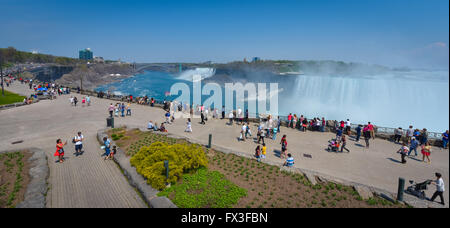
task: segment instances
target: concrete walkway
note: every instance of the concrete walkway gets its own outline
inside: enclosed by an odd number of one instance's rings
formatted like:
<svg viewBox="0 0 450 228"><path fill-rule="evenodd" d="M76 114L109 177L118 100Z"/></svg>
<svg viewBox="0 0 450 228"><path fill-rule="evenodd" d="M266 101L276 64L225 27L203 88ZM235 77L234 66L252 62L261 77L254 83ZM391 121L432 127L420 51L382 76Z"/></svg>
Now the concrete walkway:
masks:
<svg viewBox="0 0 450 228"><path fill-rule="evenodd" d="M121 207L142 206L130 187L124 187L127 183L113 164L101 161L99 145L95 140L95 131L106 126L107 108L112 101L102 99L92 98L92 107L71 107L69 103L69 96L61 96L55 101L42 101L36 104L3 111L0 111L0 145L6 149L23 147L36 146L47 150L49 155L54 155L56 138L60 138L70 140L77 131L81 130L87 139L86 144L86 153L78 159L72 156L73 146L70 142L67 150L68 162L62 165L50 162L51 176L50 181L53 187L49 203L53 207L59 206L68 207L84 206L88 207L99 206L97 202L90 205L91 200L104 202L101 206ZM308 132L303 133L293 129L282 127L281 134L287 134L289 153L293 154L297 167L311 170L342 179L396 192L399 176L409 180L423 181L427 179L434 179L434 172L442 173L448 191L449 162L449 151L433 147L432 164L421 163L421 156L417 159L408 159L408 164L399 164L400 156L396 152L401 146L385 140L377 139L371 142L370 149L363 148L364 142L358 143L350 140L347 145L351 153L330 153L325 150L330 139L335 135L331 133ZM186 120L180 119L167 126L169 133L185 136L207 144L208 134L213 134L213 144L222 147L249 154L253 154L257 144L251 140L244 142L238 142L240 125L228 126L225 120L209 120L205 126L199 124L200 120L192 120L193 133L184 133ZM115 118L116 127L122 124L137 126L145 126L150 119L159 123L164 122L164 111L159 108L137 105L132 105L133 117ZM285 162L276 156L276 151L281 149L279 142L281 135L279 134L276 141L265 139L268 147L268 160L281 163ZM26 87L16 83L9 88L12 92L19 92L28 95L29 91ZM115 199L119 202L105 202L110 200L109 196L104 196L105 189L114 189ZM431 185L426 195L430 197L436 188ZM24 140L23 144L11 145L11 141ZM74 189L84 189L83 193L74 193ZM252 133L256 135L256 126L251 125ZM447 207L449 195L447 190L445 197ZM312 158L303 157L308 153ZM80 94L71 94L77 96L81 100ZM119 183L112 183L113 179Z"/></svg>

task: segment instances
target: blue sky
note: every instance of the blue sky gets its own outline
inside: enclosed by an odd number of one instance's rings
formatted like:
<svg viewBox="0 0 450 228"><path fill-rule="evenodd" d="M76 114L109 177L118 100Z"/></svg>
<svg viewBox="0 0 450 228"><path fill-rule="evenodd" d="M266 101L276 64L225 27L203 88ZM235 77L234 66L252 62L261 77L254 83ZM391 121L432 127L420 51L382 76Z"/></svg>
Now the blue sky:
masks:
<svg viewBox="0 0 450 228"><path fill-rule="evenodd" d="M64 56L77 57L78 50L89 47L94 51L94 55L112 59L142 62L200 62L204 61L225 62L258 56L264 59L319 60L328 59L397 66L436 68L448 68L449 48L449 0L310 0L272 1L264 0L252 1L238 0L216 1L212 0L184 1L167 0L145 1L108 1L4 0L0 0L0 8L3 14L0 23L0 47L12 46L25 51L36 50L40 52Z"/></svg>

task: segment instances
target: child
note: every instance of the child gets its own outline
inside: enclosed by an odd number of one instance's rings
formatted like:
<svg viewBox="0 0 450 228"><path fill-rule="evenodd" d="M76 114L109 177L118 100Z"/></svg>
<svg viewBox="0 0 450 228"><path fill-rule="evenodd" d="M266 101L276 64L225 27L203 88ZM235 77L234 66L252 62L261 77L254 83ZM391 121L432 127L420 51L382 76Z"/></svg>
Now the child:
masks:
<svg viewBox="0 0 450 228"><path fill-rule="evenodd" d="M259 144L255 150L255 156L258 162L260 162L261 156L261 152Z"/></svg>
<svg viewBox="0 0 450 228"><path fill-rule="evenodd" d="M262 152L261 158L264 159L266 158L266 154L267 148L265 143L263 143Z"/></svg>
<svg viewBox="0 0 450 228"><path fill-rule="evenodd" d="M402 164L405 164L406 162L405 158L409 151L409 148L405 145L407 144L403 143L401 148L396 152L401 154L401 160Z"/></svg>
<svg viewBox="0 0 450 228"><path fill-rule="evenodd" d="M284 166L291 167L295 164L294 159L291 154L288 154L288 157L285 163L284 162Z"/></svg>
<svg viewBox="0 0 450 228"><path fill-rule="evenodd" d="M273 128L273 140L276 140L277 132L278 129L277 128Z"/></svg>

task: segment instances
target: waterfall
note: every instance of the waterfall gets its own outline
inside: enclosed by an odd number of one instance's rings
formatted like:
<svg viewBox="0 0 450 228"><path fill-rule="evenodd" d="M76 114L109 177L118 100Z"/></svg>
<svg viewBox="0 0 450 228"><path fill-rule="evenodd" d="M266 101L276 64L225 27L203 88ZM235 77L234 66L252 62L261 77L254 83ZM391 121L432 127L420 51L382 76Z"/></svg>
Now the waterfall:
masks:
<svg viewBox="0 0 450 228"><path fill-rule="evenodd" d="M214 68L194 68L196 69L192 69L184 71L176 78L178 79L187 81L191 81L192 82L194 76L197 75L201 76L201 78L202 80L206 78L208 78L216 74L214 73L216 72Z"/></svg>
<svg viewBox="0 0 450 228"><path fill-rule="evenodd" d="M448 71L441 72L413 71L411 72L393 72L383 75L359 76L324 76L306 75L298 76L295 81L292 93L286 96L282 96L280 102L280 110L305 115L309 117L325 117L329 119L344 120L348 118L354 123L366 124L369 120L376 125L390 127L407 127L412 124L416 128L427 128L428 130L441 132L448 129L449 123L449 90Z"/></svg>

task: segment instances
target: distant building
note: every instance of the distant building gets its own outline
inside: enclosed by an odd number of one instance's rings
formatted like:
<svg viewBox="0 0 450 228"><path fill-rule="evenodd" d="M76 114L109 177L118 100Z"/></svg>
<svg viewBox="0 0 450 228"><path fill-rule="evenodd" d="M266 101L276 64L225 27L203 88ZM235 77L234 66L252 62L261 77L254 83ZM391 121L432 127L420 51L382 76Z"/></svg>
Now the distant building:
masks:
<svg viewBox="0 0 450 228"><path fill-rule="evenodd" d="M93 52L89 49L91 48L88 48L84 50L80 50L79 53L79 59L84 60L93 60Z"/></svg>
<svg viewBox="0 0 450 228"><path fill-rule="evenodd" d="M262 60L258 57L254 57L252 60L252 62L258 62Z"/></svg>
<svg viewBox="0 0 450 228"><path fill-rule="evenodd" d="M97 63L104 63L105 62L103 58L104 57L96 57L98 56L94 57L94 62Z"/></svg>

